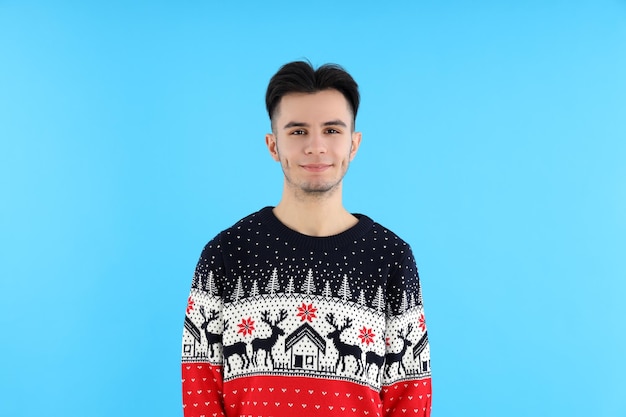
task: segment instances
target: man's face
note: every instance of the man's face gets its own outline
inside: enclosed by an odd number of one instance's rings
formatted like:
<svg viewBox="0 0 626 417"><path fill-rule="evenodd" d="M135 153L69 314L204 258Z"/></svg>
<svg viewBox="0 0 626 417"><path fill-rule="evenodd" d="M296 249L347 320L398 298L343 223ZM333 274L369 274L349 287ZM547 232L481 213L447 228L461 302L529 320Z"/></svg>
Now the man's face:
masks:
<svg viewBox="0 0 626 417"><path fill-rule="evenodd" d="M284 173L286 185L297 193L321 196L339 189L350 162L355 156L361 141L361 134L353 131L353 116L348 103L344 96L336 90L326 90L314 93L294 93L286 95L281 99L274 116L274 133L266 135L266 142L273 159L280 162Z"/></svg>

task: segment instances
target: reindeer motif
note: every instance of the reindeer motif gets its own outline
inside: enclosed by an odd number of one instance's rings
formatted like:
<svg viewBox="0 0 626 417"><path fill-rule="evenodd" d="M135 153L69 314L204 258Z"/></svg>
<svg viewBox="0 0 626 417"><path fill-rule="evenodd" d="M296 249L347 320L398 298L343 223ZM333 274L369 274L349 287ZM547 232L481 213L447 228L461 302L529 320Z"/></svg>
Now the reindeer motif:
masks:
<svg viewBox="0 0 626 417"><path fill-rule="evenodd" d="M223 352L224 360L227 366L227 371L231 372L230 358L235 355L238 355L241 359L242 362L241 369L248 368L250 364L250 359L247 353L247 344L242 341L241 342L237 342L231 345L223 345ZM226 331L228 327L228 322L226 319L224 322L224 330Z"/></svg>
<svg viewBox="0 0 626 417"><path fill-rule="evenodd" d="M385 375L390 378L389 372L394 363L398 363L398 375L401 375L400 369L401 367L406 375L407 371L403 362L403 357L408 347L412 345L412 342L407 339L413 328L412 324L409 324L405 335L403 330L397 332L397 337L403 341L403 347L399 352L395 353L391 353L387 354L386 359L386 364Z"/></svg>
<svg viewBox="0 0 626 417"><path fill-rule="evenodd" d="M272 353L272 349L277 342L278 337L284 334L284 330L277 326L278 324L286 319L288 314L286 310L281 309L277 319L272 322L269 318L269 311L263 311L261 321L262 321L270 326L272 332L269 338L257 338L252 341L252 362L254 366L257 366L257 358L259 350L265 351L265 357L264 366L267 366L268 356L274 367L274 359Z"/></svg>
<svg viewBox="0 0 626 417"><path fill-rule="evenodd" d="M378 371L377 374L379 373L382 368L384 361L384 356L379 355L373 351L370 351L366 352L366 365L365 372L367 375L372 364L376 366Z"/></svg>
<svg viewBox="0 0 626 417"><path fill-rule="evenodd" d="M204 306L200 306L200 313L203 318L203 322L200 328L204 331L208 346L207 347L207 355L210 348L211 357L214 357L214 350L213 345L222 343L222 333L211 333L208 328L208 324L213 321L218 319L219 315L217 310L210 310L212 316L208 317L206 316Z"/></svg>
<svg viewBox="0 0 626 417"><path fill-rule="evenodd" d="M363 375L364 369L362 359L362 351L360 347L356 345L350 345L341 341L340 338L342 332L346 329L350 328L352 324L352 319L346 317L344 325L339 327L336 322L333 313L326 314L326 320L335 330L331 332L327 335L333 342L338 352L338 358L334 369L337 369L341 360L342 364L342 372L345 372L345 360L348 355L354 357L357 364L357 369L354 375Z"/></svg>

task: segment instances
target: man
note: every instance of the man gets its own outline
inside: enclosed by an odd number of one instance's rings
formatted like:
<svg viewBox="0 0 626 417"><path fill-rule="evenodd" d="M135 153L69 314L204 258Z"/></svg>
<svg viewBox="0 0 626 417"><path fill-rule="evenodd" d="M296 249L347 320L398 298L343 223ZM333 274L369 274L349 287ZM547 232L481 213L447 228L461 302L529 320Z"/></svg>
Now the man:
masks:
<svg viewBox="0 0 626 417"><path fill-rule="evenodd" d="M379 416L430 415L431 393L429 348L418 273L410 247L396 235L364 215L349 213L342 205L342 180L361 143L361 133L354 131L359 99L357 83L338 65L325 65L315 70L308 62L294 62L284 65L270 80L265 99L273 131L264 138L271 157L280 163L284 174L283 195L277 206L260 209L219 234L205 246L198 263L188 301L183 334L182 372L184 416Z"/></svg>

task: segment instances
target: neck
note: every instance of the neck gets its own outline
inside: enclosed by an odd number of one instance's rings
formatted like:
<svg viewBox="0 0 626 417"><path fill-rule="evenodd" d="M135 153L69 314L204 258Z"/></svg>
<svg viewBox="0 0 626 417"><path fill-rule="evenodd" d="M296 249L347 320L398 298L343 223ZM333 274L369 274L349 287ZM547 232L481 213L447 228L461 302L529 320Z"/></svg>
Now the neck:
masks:
<svg viewBox="0 0 626 417"><path fill-rule="evenodd" d="M291 229L303 234L310 236L322 237L336 235L348 229L358 223L358 219L351 214L343 207L340 186L325 195L304 195L296 193L289 189L288 185L285 185L282 198L278 205L273 210L276 217L284 224Z"/></svg>

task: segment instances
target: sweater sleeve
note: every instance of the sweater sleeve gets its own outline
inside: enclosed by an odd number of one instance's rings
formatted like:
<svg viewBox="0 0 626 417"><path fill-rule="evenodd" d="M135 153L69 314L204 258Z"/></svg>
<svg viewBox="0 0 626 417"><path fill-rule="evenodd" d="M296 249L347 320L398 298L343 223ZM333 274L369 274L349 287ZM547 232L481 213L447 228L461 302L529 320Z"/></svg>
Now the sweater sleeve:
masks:
<svg viewBox="0 0 626 417"><path fill-rule="evenodd" d="M225 416L222 402L223 368L222 336L223 330L223 307L220 285L224 270L220 251L219 238L215 239L205 246L195 270L187 303L182 340L182 393L183 413L185 417L214 416Z"/></svg>
<svg viewBox="0 0 626 417"><path fill-rule="evenodd" d="M410 416L429 417L431 410L431 385L430 352L419 276L413 256L410 250L393 273L388 283L388 300L386 324L386 361L382 378L382 388L383 416Z"/></svg>

